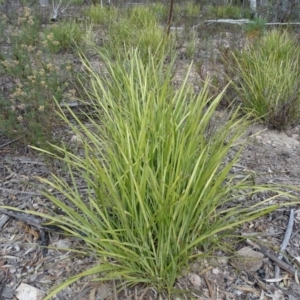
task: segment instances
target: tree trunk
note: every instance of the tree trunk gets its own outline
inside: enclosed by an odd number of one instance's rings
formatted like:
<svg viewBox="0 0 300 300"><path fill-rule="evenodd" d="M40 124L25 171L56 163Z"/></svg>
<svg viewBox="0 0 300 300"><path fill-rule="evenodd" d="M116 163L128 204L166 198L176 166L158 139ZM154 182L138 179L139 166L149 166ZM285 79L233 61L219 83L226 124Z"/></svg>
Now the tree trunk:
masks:
<svg viewBox="0 0 300 300"><path fill-rule="evenodd" d="M254 17L257 17L257 1L255 0L250 0L250 8L252 13Z"/></svg>

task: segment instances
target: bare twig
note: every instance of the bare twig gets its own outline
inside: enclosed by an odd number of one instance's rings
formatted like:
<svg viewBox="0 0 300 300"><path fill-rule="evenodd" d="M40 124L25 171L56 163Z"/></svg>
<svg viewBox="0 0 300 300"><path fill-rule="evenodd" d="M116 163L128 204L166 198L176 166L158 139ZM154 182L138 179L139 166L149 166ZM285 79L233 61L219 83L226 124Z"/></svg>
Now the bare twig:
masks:
<svg viewBox="0 0 300 300"><path fill-rule="evenodd" d="M10 217L6 215L2 215L0 218L0 229L2 229L2 228L10 218Z"/></svg>
<svg viewBox="0 0 300 300"><path fill-rule="evenodd" d="M206 273L204 276L207 287L208 285L210 299L215 300L215 294L211 284L208 279L206 275Z"/></svg>
<svg viewBox="0 0 300 300"><path fill-rule="evenodd" d="M167 36L169 36L171 24L173 13L173 6L174 0L170 0L169 14L168 19L167 32Z"/></svg>
<svg viewBox="0 0 300 300"><path fill-rule="evenodd" d="M290 214L290 216L287 229L285 234L284 239L281 246L279 256L278 254L278 259L282 260L283 256L282 253L284 253L287 246L289 242L291 236L294 223L294 214L295 210L293 209L291 209ZM275 278L279 278L280 276L280 270L278 266L275 266Z"/></svg>
<svg viewBox="0 0 300 300"><path fill-rule="evenodd" d="M0 145L0 149L1 149L17 141L21 139L22 137L15 139L4 144Z"/></svg>
<svg viewBox="0 0 300 300"><path fill-rule="evenodd" d="M5 277L1 280L0 293L0 299L2 299L2 294L6 284L8 280L8 271L5 271Z"/></svg>

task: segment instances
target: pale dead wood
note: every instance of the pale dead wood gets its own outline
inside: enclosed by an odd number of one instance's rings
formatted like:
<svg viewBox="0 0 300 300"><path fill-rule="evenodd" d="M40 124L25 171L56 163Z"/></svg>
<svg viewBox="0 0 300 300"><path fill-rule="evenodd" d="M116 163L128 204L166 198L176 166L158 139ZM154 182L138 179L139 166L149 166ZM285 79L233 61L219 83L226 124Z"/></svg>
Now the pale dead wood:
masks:
<svg viewBox="0 0 300 300"><path fill-rule="evenodd" d="M2 215L0 218L0 229L4 228L3 227L7 222L10 218L10 217L6 215Z"/></svg>
<svg viewBox="0 0 300 300"><path fill-rule="evenodd" d="M202 22L198 24L193 26L192 28L195 29L200 26L204 24L208 25L216 23L221 23L239 25L247 24L251 24L255 23L255 22L248 19L237 19L239 20L231 19L218 19L216 20L207 20ZM284 26L293 25L297 26L300 25L300 22L291 22L283 23L275 22L273 23L266 23L263 25L268 26ZM179 28L181 28L180 26Z"/></svg>
<svg viewBox="0 0 300 300"><path fill-rule="evenodd" d="M282 260L283 256L282 254L284 253L289 242L294 224L294 218L295 210L293 209L291 209L290 214L290 216L287 229L281 246L279 256L278 254L278 259ZM277 266L275 266L275 278L279 278L280 276L280 268Z"/></svg>
<svg viewBox="0 0 300 300"><path fill-rule="evenodd" d="M3 292L9 277L8 274L8 272L5 272L5 277L1 280L0 291L0 299L2 299L2 294Z"/></svg>

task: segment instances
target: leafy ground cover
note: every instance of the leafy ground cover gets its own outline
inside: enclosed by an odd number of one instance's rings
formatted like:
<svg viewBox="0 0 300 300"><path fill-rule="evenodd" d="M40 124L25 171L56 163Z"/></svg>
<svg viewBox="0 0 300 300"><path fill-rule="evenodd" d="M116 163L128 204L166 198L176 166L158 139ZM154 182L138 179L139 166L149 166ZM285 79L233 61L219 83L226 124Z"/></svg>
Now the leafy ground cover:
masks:
<svg viewBox="0 0 300 300"><path fill-rule="evenodd" d="M105 286L116 297L130 298L133 291L141 298L201 298L204 286L200 277L208 260L213 267L213 275L219 272L213 257L230 255L240 248L243 243L237 235L245 229L259 228L254 219L265 214L276 217L275 207L284 210L296 193L297 183L262 178L276 169L276 165L264 169L256 143L279 150L275 157L286 147L289 151L281 156L291 159L297 154L297 130L289 127L298 124L298 99L295 83L299 75L299 69L289 69L286 88L273 100L250 80L257 77L265 80L264 87L275 95L273 77L277 62L280 67L283 59L288 66L297 58L298 46L293 40L293 33L263 31L250 37L249 28L231 29L221 32L216 27L206 30L190 27L199 13L199 6L193 3L174 7L174 23L181 26L166 36L165 25L166 7L159 4L121 8L88 8L78 15L84 17L78 21L44 24L38 13L26 6L19 6L17 22L10 25L8 17L2 15L2 32L12 36L1 57L2 77L6 80L1 99L3 135L12 140L18 139L18 145L38 146L46 162L37 162L45 169L37 171L39 178L24 178L21 186L34 182L38 186L37 197L20 205L19 200L7 196L12 184L5 167L2 191L8 205L31 210L32 214L44 217L64 238L57 241L58 248L73 249L62 264L67 268L71 260L92 261L89 269L81 265L78 270L63 271L59 279L62 297L67 299L67 285L92 279L101 287ZM278 139L260 133L247 144L245 132L249 133L250 121L256 121L271 127L293 130L290 136L282 136L282 144L278 145ZM36 281L38 274L44 274L44 268L40 266L30 271L31 283ZM214 298L211 283L217 288L213 278L204 277L209 296ZM291 98L283 95L293 95L293 110L287 109L279 119L276 111L291 104ZM270 69L255 74L257 65L270 63ZM256 88L261 95L257 101L247 101L251 93L255 96ZM287 47L277 56L276 40ZM271 285L264 289L273 293L284 290ZM25 232L37 238L41 235L26 227ZM224 11L244 13L239 6ZM248 271L239 260L235 268ZM11 247L7 242L3 249L5 255ZM257 63L253 62L249 53L260 59ZM41 156L35 151L29 153L37 159ZM291 295L297 291L284 285ZM223 297L229 286L222 285ZM238 163L242 154L246 163ZM262 113L257 107L268 106ZM270 60L270 50L276 59ZM258 291L253 287L251 292L257 295ZM209 6L205 11L215 13ZM6 157L3 164L9 165ZM27 276L20 270L20 276Z"/></svg>

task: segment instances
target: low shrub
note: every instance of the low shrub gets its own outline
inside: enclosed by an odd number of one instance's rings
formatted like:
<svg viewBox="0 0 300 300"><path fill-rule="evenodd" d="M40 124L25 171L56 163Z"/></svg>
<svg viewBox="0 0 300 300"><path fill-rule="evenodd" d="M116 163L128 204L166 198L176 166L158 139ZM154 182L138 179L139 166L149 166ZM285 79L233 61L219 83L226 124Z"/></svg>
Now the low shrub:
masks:
<svg viewBox="0 0 300 300"><path fill-rule="evenodd" d="M56 105L54 101L54 96L59 103L63 98L68 99L72 98L76 93L76 89L77 75L74 71L71 63L59 61L50 53L48 49L43 48L40 32L41 31L40 24L36 23L34 15L29 8L25 7L19 10L20 15L16 23L11 26L9 38L11 43L9 50L0 52L0 73L13 79L12 84L0 90L0 127L4 130L4 134L9 138L14 139L19 139L19 144L28 145L35 145L41 147L47 147L48 142L54 142L53 134L53 130L61 125L61 121L56 114ZM53 35L49 36L49 42L50 38L54 41Z"/></svg>
<svg viewBox="0 0 300 300"><path fill-rule="evenodd" d="M44 31L44 40L43 42L47 50L48 50L52 53L64 52L69 51L73 51L77 49L83 41L85 31L85 27L75 22L61 22L58 24L54 24L49 28Z"/></svg>

